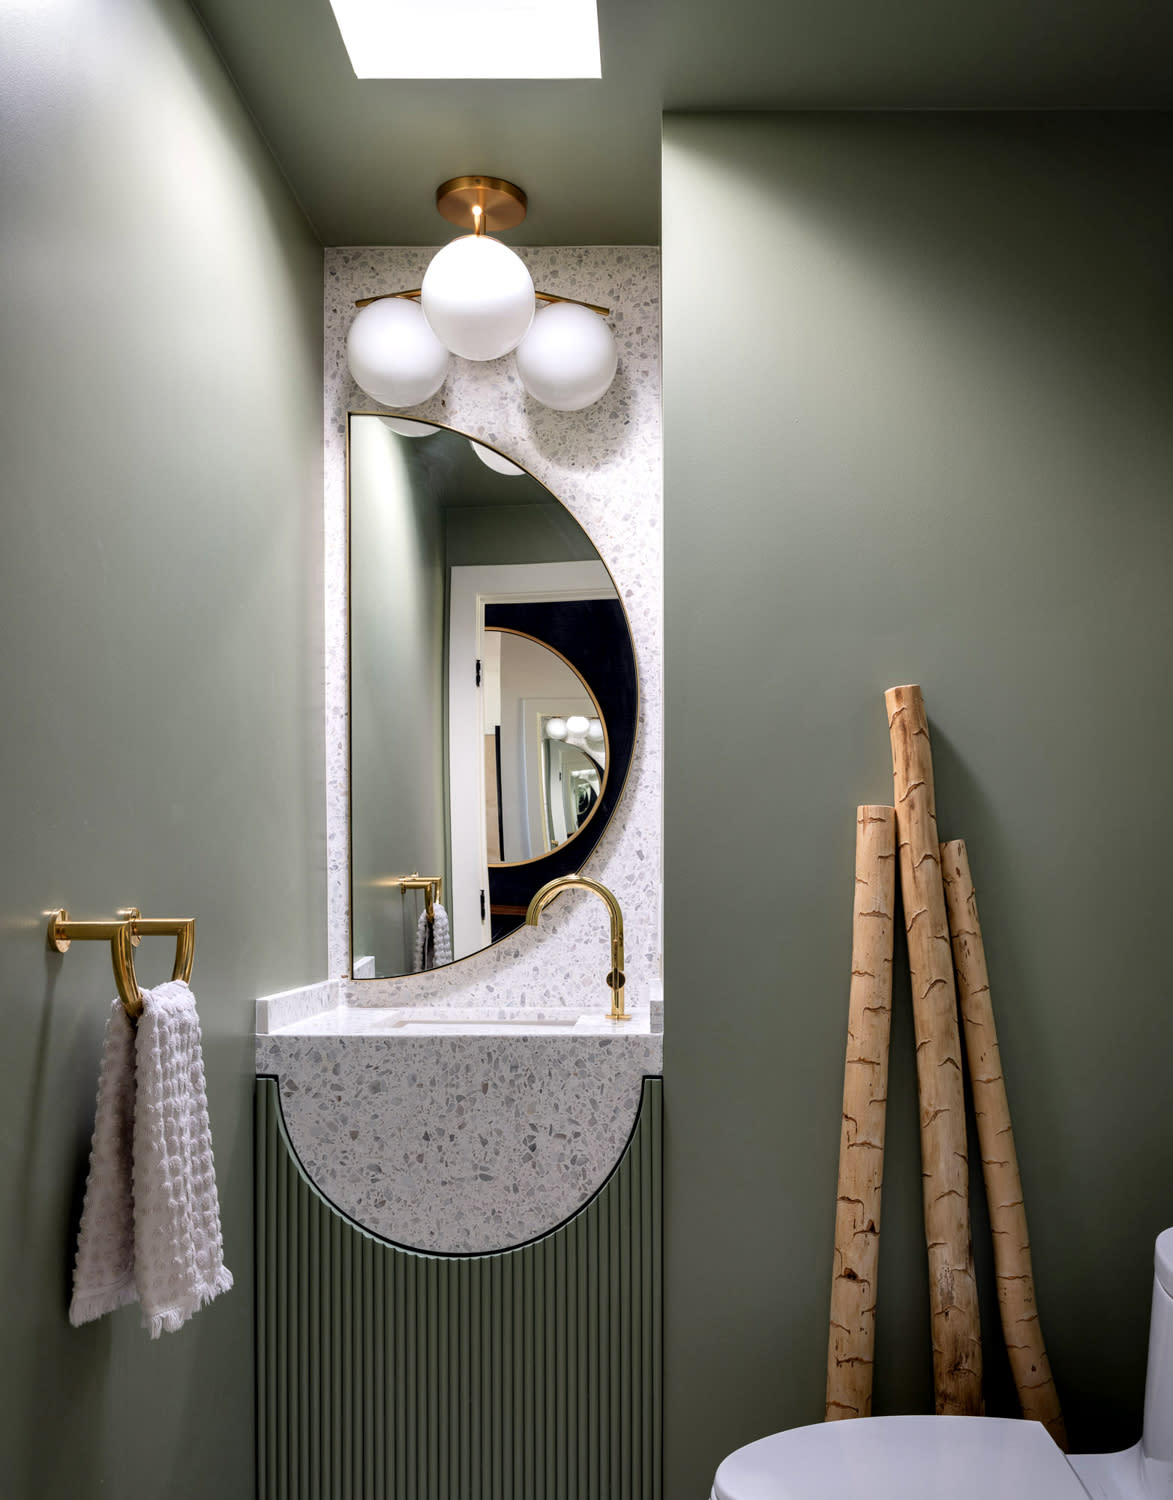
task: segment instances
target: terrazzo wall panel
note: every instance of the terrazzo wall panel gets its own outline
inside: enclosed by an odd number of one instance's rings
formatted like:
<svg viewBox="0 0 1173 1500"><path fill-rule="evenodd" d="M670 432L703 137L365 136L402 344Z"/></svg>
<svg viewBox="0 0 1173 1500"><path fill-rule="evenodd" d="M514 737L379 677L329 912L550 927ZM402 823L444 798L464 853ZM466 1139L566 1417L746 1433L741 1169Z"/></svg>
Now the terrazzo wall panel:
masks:
<svg viewBox="0 0 1173 1500"><path fill-rule="evenodd" d="M659 332L659 251L648 247L518 248L539 289L607 306L619 349L619 371L611 389L598 404L580 413L553 412L530 399L519 382L512 357L479 365L453 357L443 390L410 414L455 427L504 450L548 486L589 533L613 575L631 624L640 678L640 717L635 757L621 805L586 870L614 890L624 911L629 1009L645 1009L660 972L662 493ZM325 264L325 521L328 916L330 978L342 981L343 998L355 1005L550 1006L593 1002L609 963L607 924L598 901L564 900L544 916L541 931L523 929L493 948L433 973L390 980L351 981L349 947L348 706L346 600L346 413L381 410L350 380L344 344L358 298L417 286L436 248L364 247L327 250Z"/></svg>

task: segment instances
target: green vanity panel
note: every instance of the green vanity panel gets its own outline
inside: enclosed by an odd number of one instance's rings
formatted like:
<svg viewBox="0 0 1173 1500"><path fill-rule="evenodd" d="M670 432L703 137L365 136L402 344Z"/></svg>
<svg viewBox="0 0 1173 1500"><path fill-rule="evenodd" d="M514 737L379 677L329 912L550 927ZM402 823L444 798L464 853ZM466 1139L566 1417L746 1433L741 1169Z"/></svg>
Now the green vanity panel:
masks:
<svg viewBox="0 0 1173 1500"><path fill-rule="evenodd" d="M275 1080L258 1079L256 1114L258 1497L265 1500L659 1500L662 1493L661 1208L662 1080L645 1077L635 1130L617 1166L601 1190L569 1221L535 1242L492 1254L441 1257L402 1249L363 1230L324 1199L301 1168L285 1131Z"/></svg>

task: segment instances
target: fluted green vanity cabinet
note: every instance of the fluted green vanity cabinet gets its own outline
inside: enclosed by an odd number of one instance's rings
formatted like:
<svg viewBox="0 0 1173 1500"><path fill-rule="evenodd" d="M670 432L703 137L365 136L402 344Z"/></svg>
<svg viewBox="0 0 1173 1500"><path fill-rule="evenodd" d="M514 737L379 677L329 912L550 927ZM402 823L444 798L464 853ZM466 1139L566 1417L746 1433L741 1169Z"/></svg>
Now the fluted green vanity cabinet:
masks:
<svg viewBox="0 0 1173 1500"><path fill-rule="evenodd" d="M257 1087L257 1254L258 1494L261 1500L661 1500L661 1079L645 1077L637 1123L618 1165L596 1196L562 1226L526 1245L492 1254L437 1256L405 1250L368 1233L329 1204L302 1171L284 1130L276 1081L261 1077Z"/></svg>

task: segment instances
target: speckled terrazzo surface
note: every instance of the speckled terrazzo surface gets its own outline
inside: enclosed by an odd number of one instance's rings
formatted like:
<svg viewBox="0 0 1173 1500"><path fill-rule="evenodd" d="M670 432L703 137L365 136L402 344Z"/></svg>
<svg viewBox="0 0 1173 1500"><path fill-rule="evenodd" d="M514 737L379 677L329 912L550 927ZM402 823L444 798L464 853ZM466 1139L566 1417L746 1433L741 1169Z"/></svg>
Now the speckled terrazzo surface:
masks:
<svg viewBox="0 0 1173 1500"><path fill-rule="evenodd" d="M313 1181L334 1204L367 1228L405 1246L441 1253L485 1252L524 1242L557 1226L593 1196L618 1160L635 1122L643 1075L662 1072L661 1036L643 1030L626 1036L439 1036L296 1034L297 1028L257 1039L257 1072L278 1076L283 1115L294 1148ZM332 1022L318 1017L297 1026L321 1030Z"/></svg>
<svg viewBox="0 0 1173 1500"><path fill-rule="evenodd" d="M510 358L480 365L453 358L446 384L435 398L412 411L480 437L519 459L562 500L594 539L619 588L632 626L640 678L641 707L637 747L624 797L587 870L614 890L624 911L629 1007L644 1008L659 973L659 884L660 880L662 525L659 331L659 251L643 247L518 248L539 288L609 306L620 357L617 379L602 401L580 413L554 413L526 397ZM426 975L356 982L349 979L349 899L345 441L348 410L381 410L350 381L344 343L358 297L418 285L435 248L362 247L328 249L325 264L325 502L327 821L329 974L342 981L344 998L354 1005L429 1004L543 1006L587 1003L610 964L606 924L597 902L559 902L537 934L528 930L459 963Z"/></svg>
<svg viewBox="0 0 1173 1500"><path fill-rule="evenodd" d="M287 1129L305 1168L326 1195L361 1224L399 1243L440 1252L477 1252L521 1243L556 1226L588 1200L618 1161L635 1120L643 1075L662 1071L662 1038L647 1025L649 1008L659 1021L662 613L662 524L658 250L636 247L518 249L541 289L609 306L620 357L617 379L602 401L582 413L554 413L527 398L510 359L480 365L453 358L443 391L413 412L480 437L518 459L563 501L595 541L619 588L632 628L640 680L640 720L635 754L624 797L587 869L616 893L624 911L628 1008L642 1015L626 1034L476 1034L476 1021L518 1010L600 1010L601 980L610 963L607 923L596 901L560 902L531 930L445 969L403 979L356 981L349 978L348 647L346 632L346 412L381 410L352 384L344 346L357 297L419 285L434 248L327 249L325 267L325 525L328 926L330 982L269 1000L264 1009L270 1029L293 1021L278 1034L257 1036L257 1071L278 1076ZM462 1007L470 1019L452 1033L412 1036L329 1009L340 999L351 1007Z"/></svg>
<svg viewBox="0 0 1173 1500"><path fill-rule="evenodd" d="M312 1017L336 1007L339 1002L339 985L332 980L318 983L256 999L256 1033L261 1035Z"/></svg>

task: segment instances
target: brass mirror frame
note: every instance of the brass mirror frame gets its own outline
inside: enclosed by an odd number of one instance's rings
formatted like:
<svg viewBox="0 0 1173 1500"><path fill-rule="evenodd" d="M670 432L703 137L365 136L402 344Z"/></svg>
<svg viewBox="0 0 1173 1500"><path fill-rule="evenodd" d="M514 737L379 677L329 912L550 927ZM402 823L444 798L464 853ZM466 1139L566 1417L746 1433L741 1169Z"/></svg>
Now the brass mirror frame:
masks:
<svg viewBox="0 0 1173 1500"><path fill-rule="evenodd" d="M631 753L616 790L615 803L607 823L618 813L638 751L642 697L638 659L630 617L612 571L595 540L561 498L545 482L517 458L488 441L438 420L409 416L390 409L346 409L345 468L345 550L344 567L346 620L347 790L347 900L346 905L348 973L349 983L396 983L425 977L416 973L356 978L354 974L354 933L353 658L353 614L351 584L352 515L351 484L351 424L354 418L369 416L415 422L478 444L515 465L568 511L591 544L610 579L626 627L634 669L634 697ZM436 974L474 960L515 936L516 929L468 954L426 974ZM575 873L581 874L595 852L593 847ZM608 775L611 761L609 732L603 719L608 754ZM533 863L545 855L518 864ZM489 868L511 868L509 864Z"/></svg>

